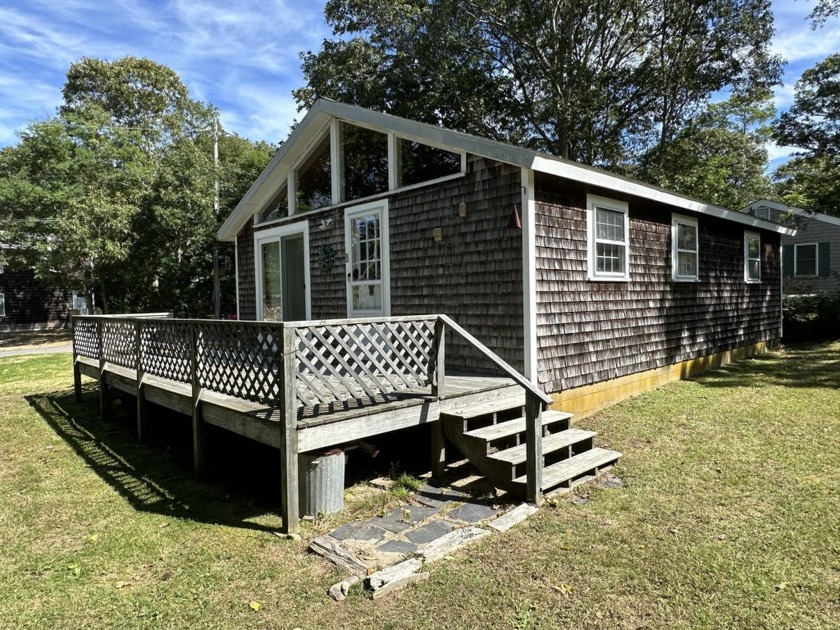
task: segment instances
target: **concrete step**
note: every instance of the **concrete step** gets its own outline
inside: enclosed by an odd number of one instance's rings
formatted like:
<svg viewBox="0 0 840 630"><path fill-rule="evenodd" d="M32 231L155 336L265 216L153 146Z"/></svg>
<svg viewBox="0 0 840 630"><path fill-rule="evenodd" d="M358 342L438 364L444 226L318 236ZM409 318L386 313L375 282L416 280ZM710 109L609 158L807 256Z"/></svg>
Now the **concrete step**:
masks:
<svg viewBox="0 0 840 630"><path fill-rule="evenodd" d="M596 447L585 452L544 468L542 480L542 486L544 492L568 482L578 477L615 463L621 457L621 453L612 450ZM515 478L514 483L524 490L527 480L525 475Z"/></svg>
<svg viewBox="0 0 840 630"><path fill-rule="evenodd" d="M561 449L587 440L591 440L597 435L596 432L573 428L570 428L542 438L542 444L543 455L547 455L555 452ZM490 454L489 458L515 466L526 462L526 444L521 444L496 453Z"/></svg>

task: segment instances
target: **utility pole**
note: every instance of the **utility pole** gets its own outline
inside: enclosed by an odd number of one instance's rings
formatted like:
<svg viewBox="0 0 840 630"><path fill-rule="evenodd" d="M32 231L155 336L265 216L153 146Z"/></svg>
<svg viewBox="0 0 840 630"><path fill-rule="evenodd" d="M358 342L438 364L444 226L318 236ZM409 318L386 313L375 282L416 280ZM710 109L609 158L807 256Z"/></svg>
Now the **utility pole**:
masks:
<svg viewBox="0 0 840 630"><path fill-rule="evenodd" d="M219 143L218 114L213 121L213 153L214 175L215 179L214 184L214 219L219 222L220 201L219 197L220 193L219 170ZM221 294L220 283L219 250L218 241L214 239L213 258L214 305L214 319L221 319Z"/></svg>

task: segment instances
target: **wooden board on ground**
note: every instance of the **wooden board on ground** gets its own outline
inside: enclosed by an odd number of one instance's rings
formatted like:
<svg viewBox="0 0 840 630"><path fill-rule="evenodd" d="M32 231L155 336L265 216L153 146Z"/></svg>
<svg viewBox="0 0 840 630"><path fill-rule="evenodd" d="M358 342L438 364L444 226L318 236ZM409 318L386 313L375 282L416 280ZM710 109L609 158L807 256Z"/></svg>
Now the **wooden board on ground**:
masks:
<svg viewBox="0 0 840 630"><path fill-rule="evenodd" d="M438 560L451 553L491 533L488 530L474 527L468 527L461 529L455 530L428 544L426 548L421 552L426 561L431 562Z"/></svg>
<svg viewBox="0 0 840 630"><path fill-rule="evenodd" d="M367 563L350 551L342 546L339 541L328 535L315 538L310 545L310 550L322 556L337 565L346 569L352 574L362 577L367 574L369 567Z"/></svg>

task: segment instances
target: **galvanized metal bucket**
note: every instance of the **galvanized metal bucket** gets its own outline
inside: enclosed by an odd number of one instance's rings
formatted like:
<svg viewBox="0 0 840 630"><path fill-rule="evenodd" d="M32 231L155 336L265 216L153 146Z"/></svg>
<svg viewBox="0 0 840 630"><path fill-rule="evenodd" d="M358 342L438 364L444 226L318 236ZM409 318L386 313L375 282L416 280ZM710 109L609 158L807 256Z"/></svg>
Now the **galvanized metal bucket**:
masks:
<svg viewBox="0 0 840 630"><path fill-rule="evenodd" d="M299 488L300 510L302 515L316 516L337 513L343 510L343 503L346 455L340 448L321 453L308 453L299 455Z"/></svg>

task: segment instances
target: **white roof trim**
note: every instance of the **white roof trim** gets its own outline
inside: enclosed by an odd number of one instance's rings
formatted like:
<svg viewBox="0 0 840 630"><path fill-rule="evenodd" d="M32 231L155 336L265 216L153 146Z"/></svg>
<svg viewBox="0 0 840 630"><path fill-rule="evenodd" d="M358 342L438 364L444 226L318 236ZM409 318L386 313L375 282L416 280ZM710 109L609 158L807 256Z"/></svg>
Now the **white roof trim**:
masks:
<svg viewBox="0 0 840 630"><path fill-rule="evenodd" d="M815 212L773 201L765 199L760 199L751 203L741 211L746 212L753 211L758 208L764 207L782 212L790 212L797 215L816 220L840 227L840 218L833 216Z"/></svg>
<svg viewBox="0 0 840 630"><path fill-rule="evenodd" d="M792 236L795 231L773 222L687 197L653 186L568 160L483 138L320 98L312 107L220 229L217 236L221 240L233 240L266 195L259 190L272 180L285 181L273 173L283 165L287 171L302 151L298 145L307 146L306 138L324 129L333 117L358 125L396 134L401 137L452 151L464 152L610 190L666 204L673 207L736 222L744 225Z"/></svg>

